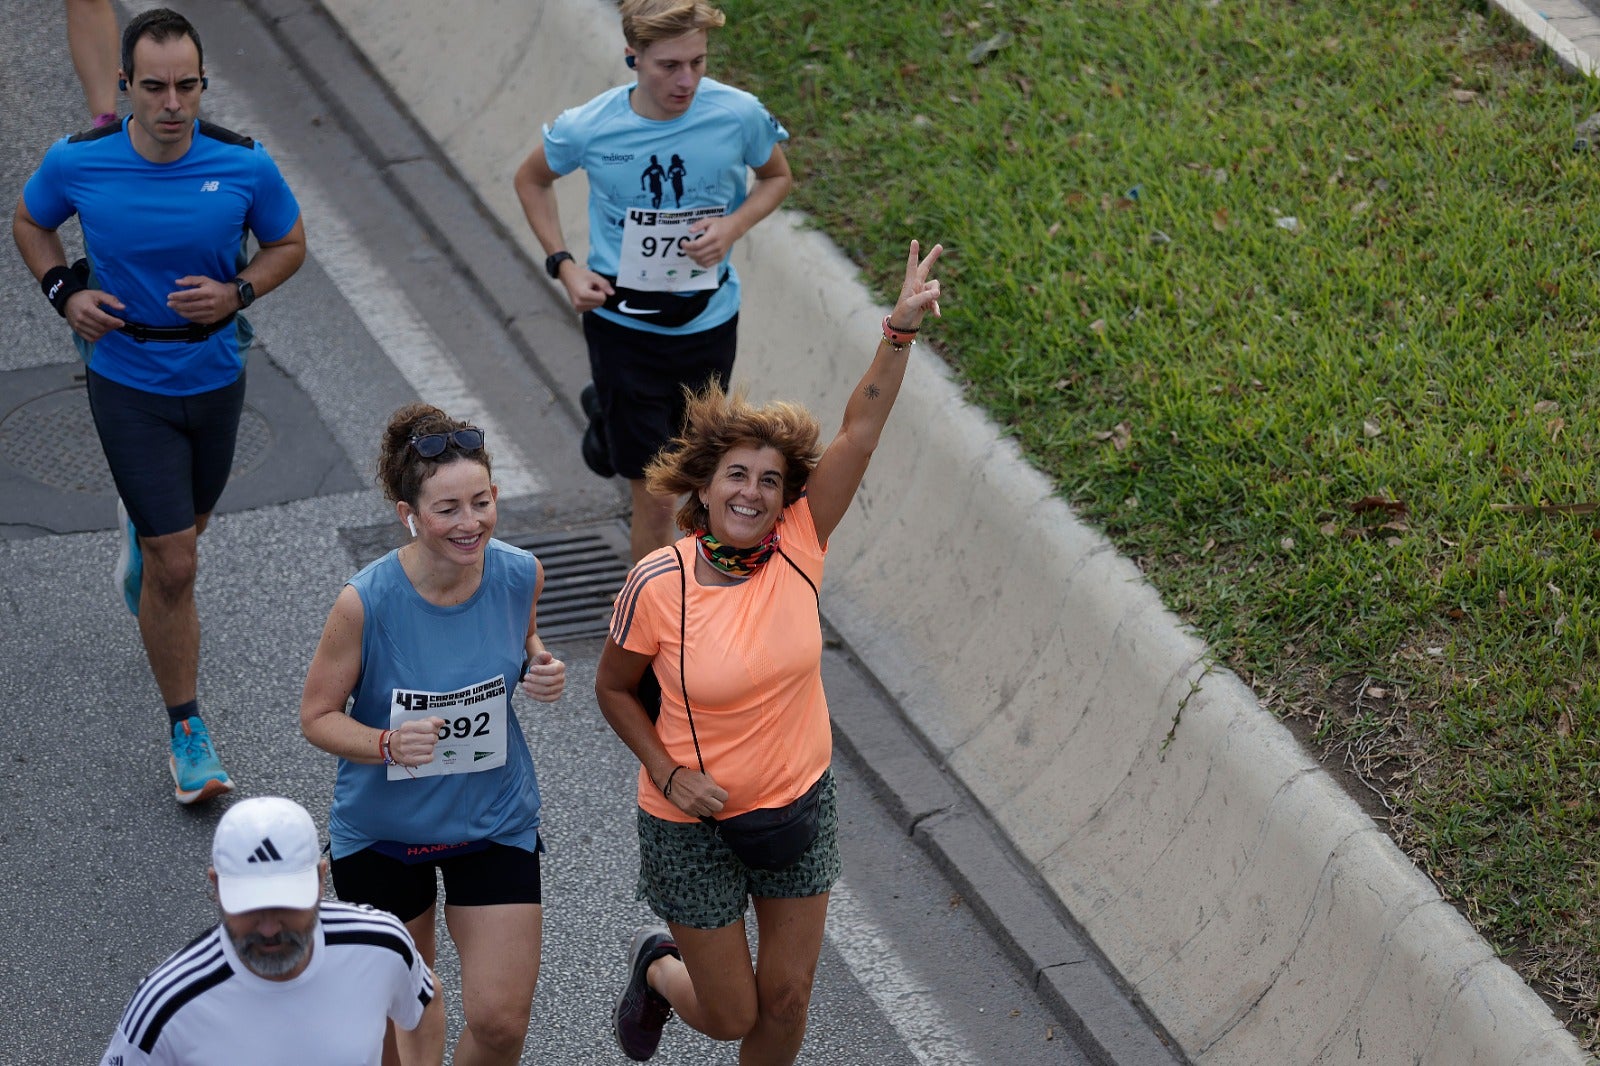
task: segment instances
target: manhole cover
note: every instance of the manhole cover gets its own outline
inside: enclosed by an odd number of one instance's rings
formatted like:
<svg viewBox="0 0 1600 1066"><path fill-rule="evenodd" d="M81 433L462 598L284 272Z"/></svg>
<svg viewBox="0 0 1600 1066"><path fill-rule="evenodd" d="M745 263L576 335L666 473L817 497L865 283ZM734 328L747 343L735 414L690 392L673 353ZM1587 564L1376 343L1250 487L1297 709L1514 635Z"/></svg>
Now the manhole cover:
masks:
<svg viewBox="0 0 1600 1066"><path fill-rule="evenodd" d="M116 493L90 413L85 387L77 386L47 393L13 409L0 423L0 457L30 478L57 490L110 496ZM232 469L234 477L250 472L262 463L271 443L271 429L260 412L246 402L242 415Z"/></svg>
<svg viewBox="0 0 1600 1066"><path fill-rule="evenodd" d="M614 600L630 569L627 537L619 522L610 521L558 531L506 537L507 542L532 552L545 567L545 582L538 606L538 631L546 643L558 639L607 635Z"/></svg>

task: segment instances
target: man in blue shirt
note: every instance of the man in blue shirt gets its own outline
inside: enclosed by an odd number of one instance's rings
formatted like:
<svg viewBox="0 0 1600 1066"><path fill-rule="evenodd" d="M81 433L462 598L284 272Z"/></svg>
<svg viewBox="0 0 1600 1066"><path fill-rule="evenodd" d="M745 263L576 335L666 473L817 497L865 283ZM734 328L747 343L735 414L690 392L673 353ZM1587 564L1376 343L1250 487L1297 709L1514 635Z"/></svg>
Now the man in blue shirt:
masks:
<svg viewBox="0 0 1600 1066"><path fill-rule="evenodd" d="M129 119L56 142L24 188L12 223L16 245L86 358L88 400L118 492L124 539L117 580L138 623L150 666L168 712L176 799L185 804L210 799L232 789L199 713L197 684L200 632L194 593L198 541L230 472L244 393L244 354L251 332L238 312L288 279L305 259L305 239L298 204L264 148L245 137L197 119L206 81L199 35L183 16L160 7L136 16L123 32L119 78L132 103ZM87 259L70 267L56 229L74 214L80 219ZM246 261L246 237L252 232L260 249Z"/></svg>
<svg viewBox="0 0 1600 1066"><path fill-rule="evenodd" d="M546 271L563 285L575 310L582 313L594 390L585 390L584 406L594 423L584 439L584 457L595 472L629 479L632 495L631 551L635 561L674 540L677 500L652 496L644 489L644 466L681 427L684 386L697 391L715 377L726 387L734 362L740 279L727 260L736 241L779 206L794 184L781 144L789 135L753 95L706 77L709 30L724 25L724 14L705 0L624 0L620 7L626 62L638 78L560 114L518 170L514 184L534 234L548 255ZM553 188L558 177L581 168L588 174L590 247L586 267L568 253Z"/></svg>

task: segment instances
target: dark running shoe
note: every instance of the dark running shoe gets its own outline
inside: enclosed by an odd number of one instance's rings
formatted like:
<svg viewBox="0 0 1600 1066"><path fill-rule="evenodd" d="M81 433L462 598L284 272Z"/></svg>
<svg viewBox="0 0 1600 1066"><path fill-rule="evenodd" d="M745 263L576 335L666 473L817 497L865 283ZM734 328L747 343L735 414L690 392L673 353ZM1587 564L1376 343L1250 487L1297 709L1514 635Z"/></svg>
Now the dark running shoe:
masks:
<svg viewBox="0 0 1600 1066"><path fill-rule="evenodd" d="M667 929L661 925L640 927L636 932L629 946L629 978L614 1007L613 1026L618 1045L629 1059L642 1062L651 1059L658 1047L665 1024L671 1017L672 1009L667 1000L649 986L646 976L650 963L664 955L681 956Z"/></svg>
<svg viewBox="0 0 1600 1066"><path fill-rule="evenodd" d="M585 464L598 476L608 479L614 477L616 472L609 455L597 392L593 382L586 384L580 395L580 406L589 421L581 439L581 451Z"/></svg>

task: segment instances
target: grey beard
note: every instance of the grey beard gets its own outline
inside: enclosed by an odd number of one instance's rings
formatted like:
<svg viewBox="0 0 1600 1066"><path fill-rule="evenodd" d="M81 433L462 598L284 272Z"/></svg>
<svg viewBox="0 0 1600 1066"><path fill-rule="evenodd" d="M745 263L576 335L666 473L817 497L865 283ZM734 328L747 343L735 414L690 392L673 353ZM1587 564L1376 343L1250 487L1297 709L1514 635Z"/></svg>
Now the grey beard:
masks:
<svg viewBox="0 0 1600 1066"><path fill-rule="evenodd" d="M275 937L270 939L253 932L231 940L237 954L249 969L260 977L271 979L281 977L293 970L303 962L310 949L312 938L310 934L303 934L284 929ZM263 952L258 949L270 943L287 945L287 949L275 952Z"/></svg>

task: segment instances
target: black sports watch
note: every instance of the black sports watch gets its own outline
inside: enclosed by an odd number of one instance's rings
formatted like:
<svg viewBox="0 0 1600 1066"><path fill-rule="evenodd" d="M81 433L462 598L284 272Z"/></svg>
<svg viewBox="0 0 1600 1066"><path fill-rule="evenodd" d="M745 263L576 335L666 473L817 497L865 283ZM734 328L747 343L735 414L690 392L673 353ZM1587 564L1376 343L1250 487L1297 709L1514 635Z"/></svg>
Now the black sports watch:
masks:
<svg viewBox="0 0 1600 1066"><path fill-rule="evenodd" d="M241 310L250 307L256 298L255 290L250 282L241 277L237 277L232 280L237 292Z"/></svg>
<svg viewBox="0 0 1600 1066"><path fill-rule="evenodd" d="M574 256L568 251L563 250L550 255L545 262L545 269L550 278L559 280L560 267L563 262L574 260Z"/></svg>

